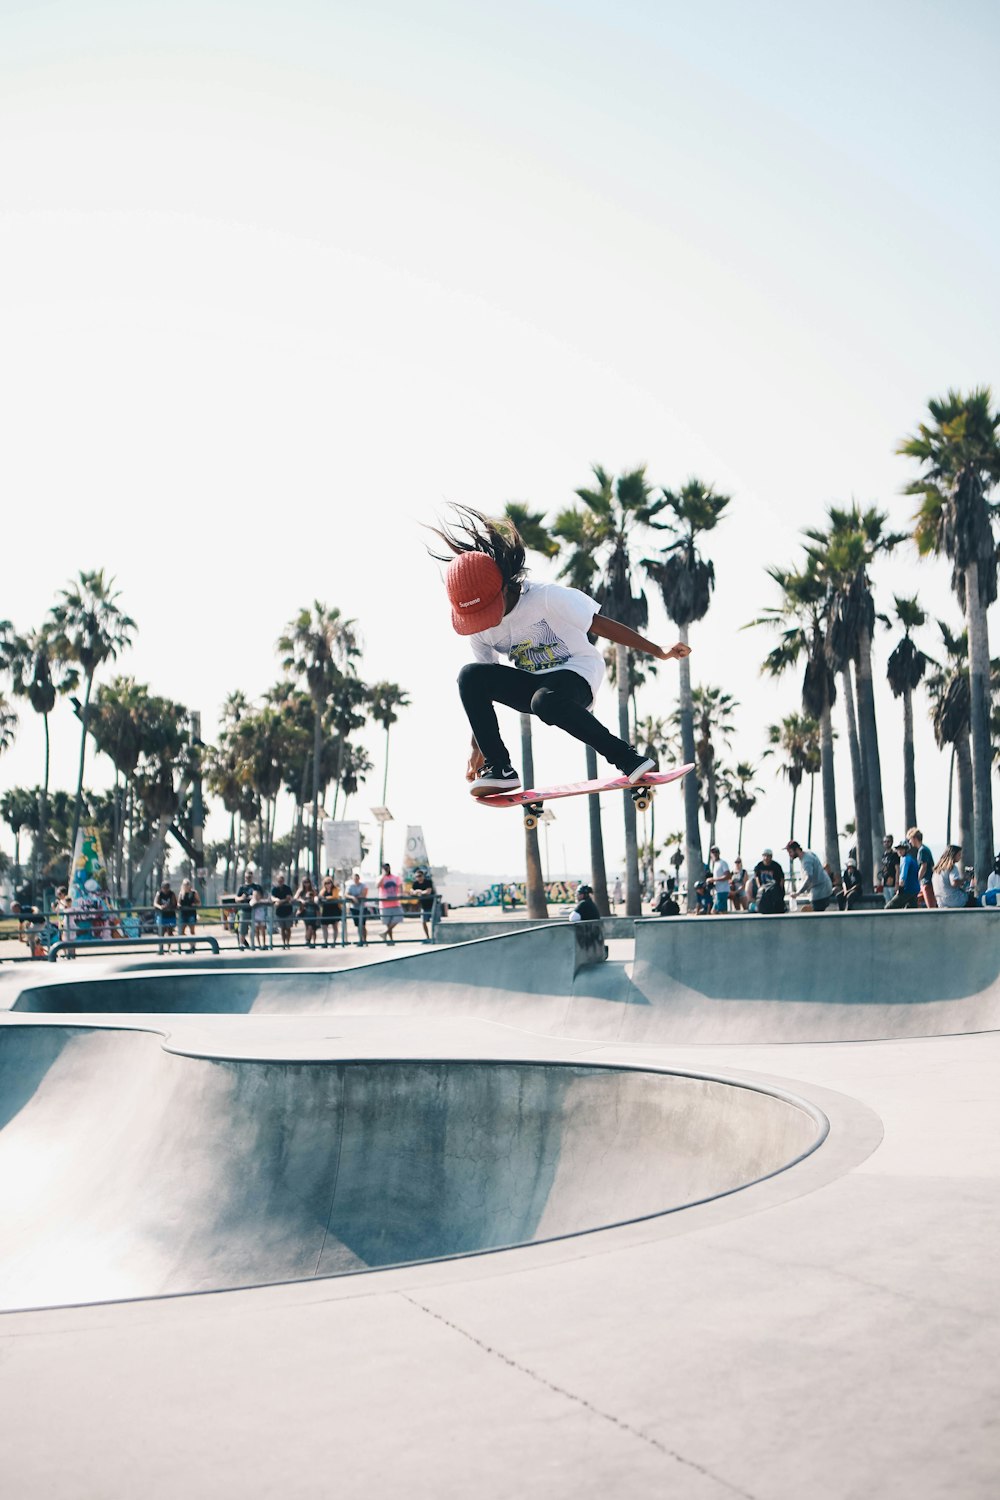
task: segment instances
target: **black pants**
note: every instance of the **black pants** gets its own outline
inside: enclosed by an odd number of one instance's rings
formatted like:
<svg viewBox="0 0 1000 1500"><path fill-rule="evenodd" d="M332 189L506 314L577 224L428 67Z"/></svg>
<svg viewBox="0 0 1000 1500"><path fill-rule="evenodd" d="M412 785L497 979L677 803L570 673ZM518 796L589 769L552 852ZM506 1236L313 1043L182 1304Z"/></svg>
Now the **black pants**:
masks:
<svg viewBox="0 0 1000 1500"><path fill-rule="evenodd" d="M520 712L533 714L544 722L555 725L594 749L618 769L630 748L605 728L588 710L592 697L591 688L584 678L571 670L560 670L539 675L499 664L471 663L461 669L458 678L460 694L474 736L488 764L500 768L512 763L500 735L494 704L501 703Z"/></svg>

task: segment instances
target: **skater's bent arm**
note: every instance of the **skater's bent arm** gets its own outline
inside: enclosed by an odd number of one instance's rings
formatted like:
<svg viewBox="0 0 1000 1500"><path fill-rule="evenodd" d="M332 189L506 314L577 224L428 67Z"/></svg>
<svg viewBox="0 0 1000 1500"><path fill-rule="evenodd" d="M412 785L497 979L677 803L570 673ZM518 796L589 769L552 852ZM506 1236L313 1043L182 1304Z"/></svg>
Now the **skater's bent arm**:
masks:
<svg viewBox="0 0 1000 1500"><path fill-rule="evenodd" d="M664 648L643 637L622 623L599 614L593 618L590 629L592 634L608 639L617 644L621 644L632 650L648 654L662 660L679 659L690 655L690 648L684 644L679 642L669 648Z"/></svg>

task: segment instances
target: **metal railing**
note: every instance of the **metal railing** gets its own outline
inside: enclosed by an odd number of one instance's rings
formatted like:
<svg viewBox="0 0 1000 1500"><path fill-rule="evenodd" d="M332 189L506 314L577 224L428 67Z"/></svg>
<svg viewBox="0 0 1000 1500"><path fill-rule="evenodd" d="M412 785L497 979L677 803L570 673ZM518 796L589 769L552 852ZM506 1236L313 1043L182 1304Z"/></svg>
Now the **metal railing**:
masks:
<svg viewBox="0 0 1000 1500"><path fill-rule="evenodd" d="M77 953L113 955L124 949L149 948L157 947L161 953L172 943L189 945L192 952L196 944L206 945L214 955L220 952L218 940L212 935L204 934L182 938L172 933L170 937L156 938L119 938L112 942L95 941L91 939L60 939L47 951L48 962L54 962L64 951L75 957Z"/></svg>

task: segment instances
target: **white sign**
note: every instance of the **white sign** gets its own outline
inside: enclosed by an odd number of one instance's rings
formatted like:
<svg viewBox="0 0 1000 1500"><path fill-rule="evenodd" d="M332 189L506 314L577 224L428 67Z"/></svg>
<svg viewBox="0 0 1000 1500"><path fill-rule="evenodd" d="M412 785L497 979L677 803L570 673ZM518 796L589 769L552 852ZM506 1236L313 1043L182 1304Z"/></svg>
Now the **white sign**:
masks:
<svg viewBox="0 0 1000 1500"><path fill-rule="evenodd" d="M323 823L323 868L333 870L351 868L360 864L362 854L360 824L356 821L337 821L326 819Z"/></svg>
<svg viewBox="0 0 1000 1500"><path fill-rule="evenodd" d="M429 861L421 825L408 825L406 832L406 842L404 860L404 871L411 871L419 867L429 868Z"/></svg>

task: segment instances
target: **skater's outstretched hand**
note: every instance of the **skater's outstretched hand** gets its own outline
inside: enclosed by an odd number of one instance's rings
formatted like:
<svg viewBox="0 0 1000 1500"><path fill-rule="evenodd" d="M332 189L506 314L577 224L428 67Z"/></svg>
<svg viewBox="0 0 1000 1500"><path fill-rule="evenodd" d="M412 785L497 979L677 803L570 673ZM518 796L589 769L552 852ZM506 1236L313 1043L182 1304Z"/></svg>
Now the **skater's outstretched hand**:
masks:
<svg viewBox="0 0 1000 1500"><path fill-rule="evenodd" d="M678 660L688 657L691 653L691 648L682 642L678 642L670 648L657 647L655 654L661 660L679 659Z"/></svg>
<svg viewBox="0 0 1000 1500"><path fill-rule="evenodd" d="M474 740L470 754L466 772L466 781L473 782L476 778L478 772L485 762L485 757Z"/></svg>

